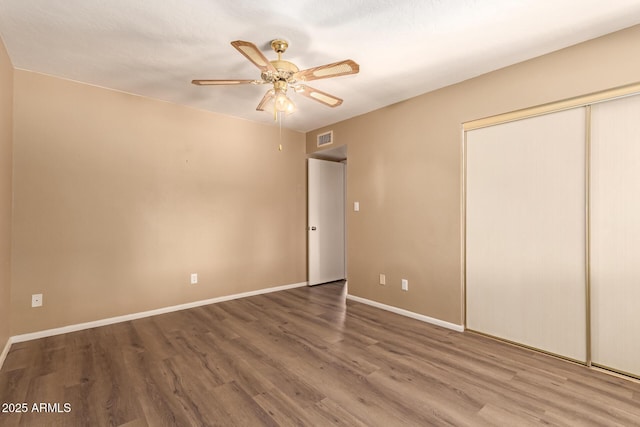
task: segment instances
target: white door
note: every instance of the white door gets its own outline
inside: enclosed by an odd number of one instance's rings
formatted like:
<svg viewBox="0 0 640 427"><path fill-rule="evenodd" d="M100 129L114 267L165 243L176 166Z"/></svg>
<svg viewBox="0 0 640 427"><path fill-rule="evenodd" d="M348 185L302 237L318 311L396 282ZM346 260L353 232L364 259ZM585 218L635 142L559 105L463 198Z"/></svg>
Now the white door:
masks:
<svg viewBox="0 0 640 427"><path fill-rule="evenodd" d="M308 282L309 286L345 279L345 222L344 187L345 171L343 163L314 159L308 159Z"/></svg>
<svg viewBox="0 0 640 427"><path fill-rule="evenodd" d="M467 132L466 288L467 296L467 328L577 360L586 362L585 238L585 108L564 111L497 125Z"/></svg>
<svg viewBox="0 0 640 427"><path fill-rule="evenodd" d="M640 95L592 105L591 128L591 302L592 359L593 364L640 377L640 196L640 122Z"/></svg>

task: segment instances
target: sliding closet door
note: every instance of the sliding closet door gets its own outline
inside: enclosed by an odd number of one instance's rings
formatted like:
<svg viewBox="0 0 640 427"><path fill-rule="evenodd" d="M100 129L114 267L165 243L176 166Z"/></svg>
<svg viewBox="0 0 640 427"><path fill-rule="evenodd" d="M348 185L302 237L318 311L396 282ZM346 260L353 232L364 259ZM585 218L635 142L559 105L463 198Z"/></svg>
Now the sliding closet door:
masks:
<svg viewBox="0 0 640 427"><path fill-rule="evenodd" d="M586 361L585 243L585 109L579 108L488 127L467 132L466 266L467 328L580 361Z"/></svg>
<svg viewBox="0 0 640 427"><path fill-rule="evenodd" d="M640 377L640 96L635 96L607 102L592 106L591 163L591 260L592 354L593 363Z"/></svg>

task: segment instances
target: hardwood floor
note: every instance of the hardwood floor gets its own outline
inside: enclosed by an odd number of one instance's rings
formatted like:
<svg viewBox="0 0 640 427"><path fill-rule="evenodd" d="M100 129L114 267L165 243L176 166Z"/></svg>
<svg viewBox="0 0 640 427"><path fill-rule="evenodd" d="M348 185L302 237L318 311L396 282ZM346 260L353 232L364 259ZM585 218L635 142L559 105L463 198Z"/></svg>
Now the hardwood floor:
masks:
<svg viewBox="0 0 640 427"><path fill-rule="evenodd" d="M339 283L267 294L13 345L0 374L0 404L28 403L27 413L0 413L1 426L194 426L207 425L272 426L280 425L313 426L336 425L361 426L457 425L464 426L495 425L499 426L552 425L585 426L640 425L640 384L474 334L450 331L344 299L344 287ZM61 412L32 412L32 404L53 403L48 409ZM70 412L64 412L64 403L70 404Z"/></svg>

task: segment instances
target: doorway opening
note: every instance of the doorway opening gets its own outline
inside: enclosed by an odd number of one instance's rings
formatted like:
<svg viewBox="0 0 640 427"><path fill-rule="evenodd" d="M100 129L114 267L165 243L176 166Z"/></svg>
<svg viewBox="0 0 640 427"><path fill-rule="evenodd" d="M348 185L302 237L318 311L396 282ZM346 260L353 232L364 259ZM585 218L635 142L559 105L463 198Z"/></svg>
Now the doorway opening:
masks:
<svg viewBox="0 0 640 427"><path fill-rule="evenodd" d="M308 285L312 286L347 279L346 246L346 175L347 161L346 156L347 146L341 146L334 148L320 151L310 155L307 162L307 214L308 218L307 231L307 256Z"/></svg>

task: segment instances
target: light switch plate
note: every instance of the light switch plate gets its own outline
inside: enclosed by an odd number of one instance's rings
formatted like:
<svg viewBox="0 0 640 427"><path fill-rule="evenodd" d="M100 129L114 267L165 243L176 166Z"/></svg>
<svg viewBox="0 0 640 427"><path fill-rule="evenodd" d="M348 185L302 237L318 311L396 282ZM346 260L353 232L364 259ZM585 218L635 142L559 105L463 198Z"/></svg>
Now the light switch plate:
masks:
<svg viewBox="0 0 640 427"><path fill-rule="evenodd" d="M354 202L354 211L356 211L356 212L360 210L360 207L359 202L355 201L357 202Z"/></svg>

